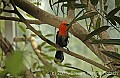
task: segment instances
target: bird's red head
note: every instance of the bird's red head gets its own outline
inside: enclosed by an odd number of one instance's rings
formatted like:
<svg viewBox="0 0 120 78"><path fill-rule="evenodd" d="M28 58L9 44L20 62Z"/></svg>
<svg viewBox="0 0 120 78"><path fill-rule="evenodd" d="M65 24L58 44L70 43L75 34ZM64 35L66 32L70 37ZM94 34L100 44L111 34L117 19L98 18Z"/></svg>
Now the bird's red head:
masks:
<svg viewBox="0 0 120 78"><path fill-rule="evenodd" d="M59 35L65 36L68 35L67 28L68 30L68 25L67 27L68 23L66 22L62 22L59 27Z"/></svg>

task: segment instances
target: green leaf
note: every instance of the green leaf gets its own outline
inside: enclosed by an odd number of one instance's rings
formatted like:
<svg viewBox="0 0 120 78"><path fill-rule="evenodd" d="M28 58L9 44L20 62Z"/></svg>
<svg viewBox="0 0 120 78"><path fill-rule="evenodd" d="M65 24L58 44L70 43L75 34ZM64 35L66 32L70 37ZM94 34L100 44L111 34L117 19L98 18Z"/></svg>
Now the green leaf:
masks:
<svg viewBox="0 0 120 78"><path fill-rule="evenodd" d="M40 51L41 49L46 43L47 42L43 42L39 45L38 45L37 49L38 48Z"/></svg>
<svg viewBox="0 0 120 78"><path fill-rule="evenodd" d="M41 78L41 71L36 71L36 72L35 75L36 73L36 78Z"/></svg>
<svg viewBox="0 0 120 78"><path fill-rule="evenodd" d="M0 9L0 14L2 14L3 10L4 9Z"/></svg>
<svg viewBox="0 0 120 78"><path fill-rule="evenodd" d="M74 19L69 23L68 27L69 26L67 30L68 31L72 25L76 20L79 15L85 10L83 9L74 17L76 18L72 18Z"/></svg>
<svg viewBox="0 0 120 78"><path fill-rule="evenodd" d="M75 3L74 7L77 8L86 8L88 6L85 4L81 4Z"/></svg>
<svg viewBox="0 0 120 78"><path fill-rule="evenodd" d="M116 22L115 21L112 17L115 17L113 16L109 18L110 22L114 25L116 26Z"/></svg>
<svg viewBox="0 0 120 78"><path fill-rule="evenodd" d="M43 47L45 48L51 48L53 46L48 46L50 45Z"/></svg>
<svg viewBox="0 0 120 78"><path fill-rule="evenodd" d="M41 7L41 3L39 2L33 2L33 4L40 5Z"/></svg>
<svg viewBox="0 0 120 78"><path fill-rule="evenodd" d="M120 45L120 39L104 39L100 40L96 40L92 41L92 44L111 44L116 45Z"/></svg>
<svg viewBox="0 0 120 78"><path fill-rule="evenodd" d="M106 4L104 7L104 11L106 12L108 8L108 6Z"/></svg>
<svg viewBox="0 0 120 78"><path fill-rule="evenodd" d="M42 42L40 45L41 47L45 45L46 43L47 42Z"/></svg>
<svg viewBox="0 0 120 78"><path fill-rule="evenodd" d="M84 41L88 40L89 39L95 35L97 35L102 32L108 29L110 26L103 26L95 30L86 36Z"/></svg>
<svg viewBox="0 0 120 78"><path fill-rule="evenodd" d="M35 18L29 14L25 14L30 18Z"/></svg>
<svg viewBox="0 0 120 78"><path fill-rule="evenodd" d="M56 68L51 65L53 64L49 64L49 66L40 66L40 68L43 72L41 73L45 75L46 74L50 74L50 72L55 72L56 74L57 70Z"/></svg>
<svg viewBox="0 0 120 78"><path fill-rule="evenodd" d="M120 10L120 6L112 10L108 13L108 17L109 15L113 16Z"/></svg>
<svg viewBox="0 0 120 78"><path fill-rule="evenodd" d="M91 75L87 72L84 70L74 67L68 65L59 65L63 67L67 67L67 68L75 69L73 71L77 71L77 72L84 72L86 75L89 75L91 77ZM71 70L72 71L72 70ZM68 72L68 71L67 72Z"/></svg>
<svg viewBox="0 0 120 78"><path fill-rule="evenodd" d="M44 77L47 76L45 75L49 73L48 69L50 69L46 66L40 66L40 69L43 71L41 72Z"/></svg>
<svg viewBox="0 0 120 78"><path fill-rule="evenodd" d="M120 6L120 0L115 0L115 5L116 7Z"/></svg>
<svg viewBox="0 0 120 78"><path fill-rule="evenodd" d="M99 0L90 0L91 4L95 6L97 5Z"/></svg>
<svg viewBox="0 0 120 78"><path fill-rule="evenodd" d="M69 63L65 63L64 66L71 66L71 64Z"/></svg>
<svg viewBox="0 0 120 78"><path fill-rule="evenodd" d="M68 4L64 4L64 2L61 6L61 10L63 14L65 14L64 9L64 7L68 7Z"/></svg>
<svg viewBox="0 0 120 78"><path fill-rule="evenodd" d="M101 18L99 16L96 22L96 28L94 29L98 29L100 26L101 22Z"/></svg>
<svg viewBox="0 0 120 78"><path fill-rule="evenodd" d="M106 78L113 78L114 76L115 75L110 75Z"/></svg>
<svg viewBox="0 0 120 78"><path fill-rule="evenodd" d="M23 53L21 52L17 52L13 54L8 57L5 61L5 65L7 69L7 72L9 72L13 75L15 76L19 74L24 70L23 57Z"/></svg>
<svg viewBox="0 0 120 78"><path fill-rule="evenodd" d="M100 75L101 74L97 71L95 72L97 76L96 78L101 78Z"/></svg>
<svg viewBox="0 0 120 78"><path fill-rule="evenodd" d="M67 2L67 0L58 0L58 1L53 4L53 5L64 2Z"/></svg>
<svg viewBox="0 0 120 78"><path fill-rule="evenodd" d="M53 0L49 0L49 3L52 10L53 12L52 1Z"/></svg>
<svg viewBox="0 0 120 78"><path fill-rule="evenodd" d="M8 74L7 70L3 70L5 71L0 72L0 78L7 78L7 72Z"/></svg>
<svg viewBox="0 0 120 78"><path fill-rule="evenodd" d="M45 37L50 37L55 35L52 34L49 34L45 35Z"/></svg>
<svg viewBox="0 0 120 78"><path fill-rule="evenodd" d="M107 72L106 72L102 74L101 77L102 78L106 75L107 75Z"/></svg>
<svg viewBox="0 0 120 78"><path fill-rule="evenodd" d="M56 51L56 49L55 48L51 48L47 51L51 52L52 51Z"/></svg>
<svg viewBox="0 0 120 78"><path fill-rule="evenodd" d="M42 35L42 34L41 30L38 31L39 35L43 36Z"/></svg>
<svg viewBox="0 0 120 78"><path fill-rule="evenodd" d="M38 64L36 61L35 63L33 63L32 67L34 71L37 67L37 63Z"/></svg>
<svg viewBox="0 0 120 78"><path fill-rule="evenodd" d="M42 55L43 55L45 59L52 60L55 58L53 57L52 57L46 54L42 53Z"/></svg>
<svg viewBox="0 0 120 78"><path fill-rule="evenodd" d="M66 70L68 73L72 73L70 72L74 73L83 72L78 70L72 70L68 69Z"/></svg>
<svg viewBox="0 0 120 78"><path fill-rule="evenodd" d="M64 9L64 7L68 7L68 4L62 4L61 6L61 10L63 14L65 14Z"/></svg>
<svg viewBox="0 0 120 78"><path fill-rule="evenodd" d="M54 5L60 3L73 1L77 1L75 0L59 0L52 5Z"/></svg>
<svg viewBox="0 0 120 78"><path fill-rule="evenodd" d="M120 26L120 17L116 16L113 16L113 18Z"/></svg>
<svg viewBox="0 0 120 78"><path fill-rule="evenodd" d="M81 20L92 17L98 14L97 12L91 12L87 13L82 16L78 17L75 21L77 21Z"/></svg>
<svg viewBox="0 0 120 78"><path fill-rule="evenodd" d="M19 24L20 29L25 33L26 32L26 28L23 26Z"/></svg>
<svg viewBox="0 0 120 78"><path fill-rule="evenodd" d="M88 6L85 4L81 4L75 3L73 7L76 8L84 8ZM61 9L61 11L65 14L63 11L63 7L69 7L69 5L67 4L62 4Z"/></svg>
<svg viewBox="0 0 120 78"><path fill-rule="evenodd" d="M61 8L62 7L68 7L68 4L62 4Z"/></svg>
<svg viewBox="0 0 120 78"><path fill-rule="evenodd" d="M102 53L109 57L113 58L114 59L120 60L120 54L116 52L108 51L102 51Z"/></svg>
<svg viewBox="0 0 120 78"><path fill-rule="evenodd" d="M46 45L48 46L43 47L46 48L48 48L49 53L51 51L57 51L55 50L57 49L52 46Z"/></svg>
<svg viewBox="0 0 120 78"><path fill-rule="evenodd" d="M114 18L116 18L112 15L107 16L109 15L106 16L107 20L110 20L111 23L116 26L116 22Z"/></svg>

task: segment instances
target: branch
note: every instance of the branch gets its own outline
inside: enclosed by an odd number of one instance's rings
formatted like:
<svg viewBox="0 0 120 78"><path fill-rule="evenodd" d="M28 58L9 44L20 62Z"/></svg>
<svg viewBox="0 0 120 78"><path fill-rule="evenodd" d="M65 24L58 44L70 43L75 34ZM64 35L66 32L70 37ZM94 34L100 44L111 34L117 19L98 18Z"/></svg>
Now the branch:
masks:
<svg viewBox="0 0 120 78"><path fill-rule="evenodd" d="M44 59L43 58L40 54L40 50L37 49L37 47L34 37L32 37L30 38L31 44L35 52L38 57L43 63L44 64L47 66L48 66L48 68L51 68L51 65ZM35 30L25 18L20 14L15 5L13 1L11 1L12 6L13 6L16 13L21 20L26 24L27 28L35 31L34 33L37 34L39 34L39 32ZM52 74L50 74L50 77L52 78L56 78L56 76ZM48 69L48 70L49 70L50 69Z"/></svg>
<svg viewBox="0 0 120 78"><path fill-rule="evenodd" d="M24 23L26 24L27 28L31 30L32 31L41 38L41 39L54 47L55 47L60 50L66 53L79 59L83 59L82 60L87 62L93 65L106 71L110 71L110 69L96 62L84 57L84 56L79 55L74 52L69 51L59 46L47 39L40 33L33 28L27 20L25 20L25 19L18 11L13 3L12 4L17 14Z"/></svg>
<svg viewBox="0 0 120 78"><path fill-rule="evenodd" d="M68 19L58 17L51 14L37 7L28 1L26 0L13 0L16 6L17 6L29 14L38 19L44 22L45 23L55 27L58 27L61 22L64 21L71 22L71 21L68 17ZM78 23L74 23L72 27L70 28L69 32L75 36L75 37L80 39L82 42L84 40L88 33L85 28ZM99 55L100 55L99 52L99 48L96 47L96 45L89 43L92 41L89 40L83 43L92 51L100 58Z"/></svg>
<svg viewBox="0 0 120 78"><path fill-rule="evenodd" d="M14 53L14 48L13 48L11 43L10 45L10 42L5 38L3 38L1 31L0 34L0 47L5 54L6 57L10 57L8 56L12 55L13 51ZM29 70L31 69L27 69L25 66L24 74L25 78L28 78L25 76L29 76L29 78L34 78L33 73Z"/></svg>
<svg viewBox="0 0 120 78"><path fill-rule="evenodd" d="M92 5L90 1L88 2L86 0L80 0L83 4L87 4L88 5L88 9L90 11L92 10L92 11L95 11L96 12L96 11L98 12L97 9L95 8L94 5ZM107 55L101 54L99 55L102 61L103 61L104 63L106 63L106 64L109 63L109 62L114 60L106 56ZM113 51L113 52L117 52L115 51L115 46L114 45L109 45L107 44L107 45L104 45L104 48L103 47L101 47L103 50ZM100 33L99 37L102 39L110 39L110 37L107 31L104 31L102 33ZM98 16L95 16L91 19L93 21L93 26L95 26L96 25L96 21L97 21ZM111 64L108 65L111 69L114 69L115 67L114 65L111 66ZM102 0L100 1L100 4ZM101 24L101 26L104 26ZM102 16L102 14L100 14ZM99 52L101 52L101 50ZM100 5L102 6L101 4ZM101 11L101 9L100 10ZM102 2L103 3L103 2Z"/></svg>
<svg viewBox="0 0 120 78"><path fill-rule="evenodd" d="M51 64L47 61L45 59L41 54L41 52L38 48L37 50L38 46L35 40L35 39L32 35L29 37L29 41L31 42L31 45L35 53L38 57L41 62L48 68L51 68ZM57 77L53 74L49 74L50 76L50 78L55 78ZM49 71L49 70L48 69L48 71ZM52 70L52 72L53 72L53 71Z"/></svg>
<svg viewBox="0 0 120 78"><path fill-rule="evenodd" d="M10 20L14 21L23 22L22 20L16 17L12 17L0 16L0 19L3 20ZM35 20L25 19L31 24L45 24L39 20Z"/></svg>
<svg viewBox="0 0 120 78"><path fill-rule="evenodd" d="M61 20L59 20L63 18L58 18L58 17L51 14L37 7L33 4L26 0L13 0L13 1L15 4L17 6L29 14L43 22L50 25L57 27L60 25L58 24L62 21ZM51 21L51 19L52 19L52 20Z"/></svg>
<svg viewBox="0 0 120 78"><path fill-rule="evenodd" d="M67 11L68 9L67 14L67 18L72 20L75 16L75 8L73 6L75 5L75 1L69 1L68 3L69 7L67 7Z"/></svg>
<svg viewBox="0 0 120 78"><path fill-rule="evenodd" d="M1 31L0 33L0 47L5 54L6 57L12 54L13 51L14 53L14 50L11 43L5 38L3 37Z"/></svg>
<svg viewBox="0 0 120 78"><path fill-rule="evenodd" d="M11 13L15 13L15 11L14 10L10 10L0 9L0 11Z"/></svg>
<svg viewBox="0 0 120 78"><path fill-rule="evenodd" d="M24 76L24 78L35 78L31 70L32 69L29 69L25 67Z"/></svg>
<svg viewBox="0 0 120 78"><path fill-rule="evenodd" d="M110 71L110 69L96 62L85 57L81 55L76 54L76 52L69 51L63 48L58 45L57 45L44 37L43 35L38 35L40 38L49 44L58 49L68 54L81 60L86 61L86 62L91 64L101 69L106 71ZM23 38L18 39L20 38L16 38L13 40L18 41L23 41L21 40L25 41L24 40ZM31 29L31 31L32 31L32 30ZM34 33L34 30L33 31ZM27 40L28 40L28 39L27 38Z"/></svg>

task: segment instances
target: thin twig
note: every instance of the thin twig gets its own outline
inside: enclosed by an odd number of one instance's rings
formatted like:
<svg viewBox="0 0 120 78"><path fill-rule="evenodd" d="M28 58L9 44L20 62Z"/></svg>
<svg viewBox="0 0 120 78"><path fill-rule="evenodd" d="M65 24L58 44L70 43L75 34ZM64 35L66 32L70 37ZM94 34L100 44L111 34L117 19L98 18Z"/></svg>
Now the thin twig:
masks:
<svg viewBox="0 0 120 78"><path fill-rule="evenodd" d="M10 17L4 16L0 16L0 19L3 20L10 20L14 21L23 22L22 20L16 17ZM35 20L25 19L31 24L45 24L39 20Z"/></svg>
<svg viewBox="0 0 120 78"><path fill-rule="evenodd" d="M70 23L69 25L70 25L67 30L68 31L72 26L72 25L75 21L78 16L85 10L83 8L75 17Z"/></svg>
<svg viewBox="0 0 120 78"><path fill-rule="evenodd" d="M14 10L10 10L0 9L1 11L9 13L15 13L15 11Z"/></svg>
<svg viewBox="0 0 120 78"><path fill-rule="evenodd" d="M16 13L21 20L25 23L28 29L33 30L35 34L39 34L39 32L35 30L25 18L20 14L15 5L13 1L11 1L12 7L13 5L15 12L16 10ZM34 46L34 50L39 59L44 63L42 64L46 64L44 65L49 66L48 68L51 68L51 65L44 59L43 58L40 54L40 52L37 48L37 44L35 47L34 43L35 45L35 41L32 39L33 37L31 39L31 41L33 41L32 45L34 45L33 48ZM56 78L55 74L50 74L50 78ZM49 70L50 69L48 69L48 70Z"/></svg>
<svg viewBox="0 0 120 78"><path fill-rule="evenodd" d="M70 55L82 60L87 62L88 63L92 64L93 65L106 71L110 71L110 69L98 63L87 58L83 56L79 55L74 52L69 51L61 47L60 47L49 40L44 37L42 36L44 35L41 35L41 39L42 39L48 43L49 44L64 52ZM16 40L20 40L18 39L16 38ZM23 38L22 40L24 40ZM20 37L20 39L21 39L21 38ZM44 38L45 39L43 39L43 38Z"/></svg>

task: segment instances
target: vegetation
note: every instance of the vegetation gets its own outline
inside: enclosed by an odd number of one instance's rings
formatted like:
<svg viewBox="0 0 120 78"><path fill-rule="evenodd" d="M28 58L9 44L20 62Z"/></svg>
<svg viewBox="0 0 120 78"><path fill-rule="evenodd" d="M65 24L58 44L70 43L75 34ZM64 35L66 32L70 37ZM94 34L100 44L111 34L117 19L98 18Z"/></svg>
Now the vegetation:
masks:
<svg viewBox="0 0 120 78"><path fill-rule="evenodd" d="M38 1L34 2L30 2L29 0L2 0L0 1L1 5L0 12L1 13L0 18L0 20L7 20L19 22L17 24L19 27L19 31L22 31L22 37L16 37L13 39L16 44L23 43L24 43L24 47L19 45L20 46L12 45L12 44L8 39L3 36L3 29L1 26L0 37L0 42L1 52L0 59L1 57L0 68L0 78L16 78L20 77L27 78L44 78L48 77L53 78L77 78L75 77L81 78L84 73L85 77L92 78L115 78L120 77L120 57L119 50L115 50L118 48L116 45L120 46L120 39L118 39L110 38L109 30L112 29L116 31L114 32L120 33L120 18L118 13L120 9L120 1L118 0L114 0L115 4L115 7L108 12L108 4L109 0L49 0L49 5L54 14L51 14L37 7L41 5L42 4ZM69 27L68 31L77 38L85 44L97 57L99 59L103 62L101 63L90 59L85 56L78 54L70 49L70 50L61 47L57 45L51 40L50 41L51 36L53 38L56 33L52 34L48 33L46 35L41 31L43 30L39 28L39 30L35 28L33 24L38 25L48 24L50 26L55 27L55 31L57 30L56 29L62 21L65 21L69 23ZM57 64L53 63L53 60L57 60L49 54L45 53L45 51L50 52L56 52L56 48L71 56L77 58L79 63L79 60L82 60L106 72L101 74L97 69L94 74L79 67L76 67L71 64L67 63L62 64L64 63ZM17 17L7 16L3 13L8 13L13 14L19 16ZM57 67L54 65L58 65L60 67L66 69L62 71L59 71ZM42 40L40 44L36 43L37 36ZM36 55L35 56L30 56L28 50L32 50L32 54ZM32 57L32 65L31 67L29 63L31 59L27 58ZM85 22L85 26L82 25L81 21ZM12 7L14 9L8 9L8 7ZM32 19L26 19L26 16L30 18ZM62 13L62 18L59 13ZM30 44L29 48L25 47L29 45ZM28 14L23 13L23 11L27 13ZM77 48L75 46L71 46L75 48ZM94 73L94 68L90 67L92 68ZM71 42L68 43L72 45ZM21 24L24 23L25 25ZM27 33L29 32L30 34Z"/></svg>

